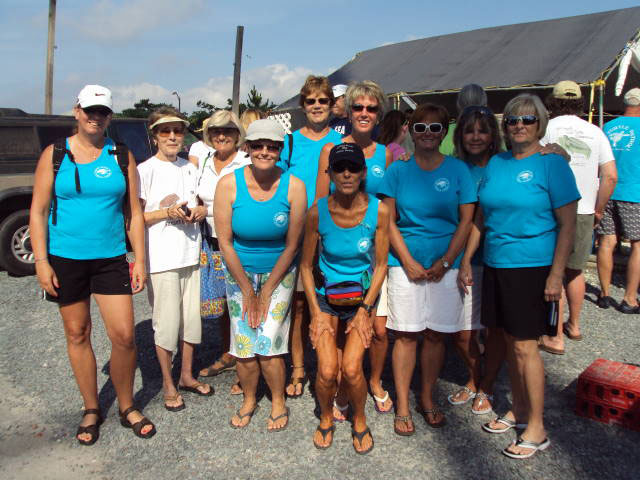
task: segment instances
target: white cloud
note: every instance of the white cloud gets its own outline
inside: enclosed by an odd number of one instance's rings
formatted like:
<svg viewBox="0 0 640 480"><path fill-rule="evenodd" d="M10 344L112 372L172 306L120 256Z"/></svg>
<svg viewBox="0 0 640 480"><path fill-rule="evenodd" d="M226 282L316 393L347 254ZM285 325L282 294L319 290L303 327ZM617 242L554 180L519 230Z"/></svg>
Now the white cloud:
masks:
<svg viewBox="0 0 640 480"><path fill-rule="evenodd" d="M76 28L85 36L99 41L118 42L129 40L161 25L171 28L182 20L200 14L207 4L206 0L131 0L123 2L118 2L114 0L99 0L82 11L74 13L73 18L65 18L65 23Z"/></svg>
<svg viewBox="0 0 640 480"><path fill-rule="evenodd" d="M277 104L295 95L299 90L307 76L313 71L303 67L290 68L283 64L273 64L243 72L241 79L240 98L243 102L253 84L262 95L264 100L268 99ZM233 76L209 78L203 85L197 86L177 92L181 98L181 107L183 111L190 112L196 109L196 101L201 100L219 107L224 107L228 98L232 96ZM171 90L159 85L148 83L143 83L135 85L113 87L115 112L127 108L132 107L135 102L143 98L148 98L153 103L163 102L176 105L178 100Z"/></svg>

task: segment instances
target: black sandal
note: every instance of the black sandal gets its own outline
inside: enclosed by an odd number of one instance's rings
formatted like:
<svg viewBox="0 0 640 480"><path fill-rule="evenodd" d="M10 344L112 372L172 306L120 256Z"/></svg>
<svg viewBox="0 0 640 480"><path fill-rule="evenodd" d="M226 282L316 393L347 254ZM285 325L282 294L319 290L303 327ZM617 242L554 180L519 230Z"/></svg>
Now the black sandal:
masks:
<svg viewBox="0 0 640 480"><path fill-rule="evenodd" d="M156 431L155 425L147 418L143 416L141 420L133 424L127 419L127 416L134 411L138 410L135 406L131 406L123 412L119 412L120 416L120 422L123 427L132 429L135 435L139 437L139 438L148 439L155 435ZM150 425L153 427L145 434L141 433L143 428L148 425Z"/></svg>
<svg viewBox="0 0 640 480"><path fill-rule="evenodd" d="M364 431L358 432L352 428L352 440L356 438L362 447L362 442L364 438L367 434L371 436L371 441L372 441L371 445L368 449L360 451L356 447L354 442L353 447L355 452L360 455L364 455L369 453L374 447L374 442L373 437L368 426Z"/></svg>
<svg viewBox="0 0 640 480"><path fill-rule="evenodd" d="M98 418L97 423L91 425L85 426L79 426L76 433L76 438L81 445L88 446L95 444L99 437L99 429L104 420L100 413L99 409L84 409L82 417L92 414L97 415ZM91 435L91 440L83 440L77 437L82 434L87 434Z"/></svg>
<svg viewBox="0 0 640 480"><path fill-rule="evenodd" d="M292 385L294 390L294 394L286 394L288 398L298 398L303 396L306 384L308 380L308 376L306 373L301 377L297 377L293 376L293 370L289 385L286 386ZM298 384L303 385L299 394L296 393L296 388ZM293 369L303 369L304 365L300 366L292 366ZM286 393L286 388L285 391Z"/></svg>
<svg viewBox="0 0 640 480"><path fill-rule="evenodd" d="M327 449L332 446L333 441L333 437L336 429L335 425L331 425L330 427L326 428L322 428L318 425L316 431L320 432L323 440L326 441L326 437L330 432L332 434L331 441L325 446L319 445L313 440L314 447L321 450Z"/></svg>

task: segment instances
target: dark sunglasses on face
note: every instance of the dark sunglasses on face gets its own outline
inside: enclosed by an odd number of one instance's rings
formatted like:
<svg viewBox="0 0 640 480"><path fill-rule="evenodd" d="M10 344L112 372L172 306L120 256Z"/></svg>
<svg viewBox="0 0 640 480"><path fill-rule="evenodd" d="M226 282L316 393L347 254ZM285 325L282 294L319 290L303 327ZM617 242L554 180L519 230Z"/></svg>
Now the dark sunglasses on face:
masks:
<svg viewBox="0 0 640 480"><path fill-rule="evenodd" d="M236 128L226 127L212 127L208 129L209 135L218 135L222 134L225 135L229 135L234 133L238 131Z"/></svg>
<svg viewBox="0 0 640 480"><path fill-rule="evenodd" d="M365 110L369 113L376 113L380 110L378 105L369 105L365 106L360 104L355 104L351 106L352 111L357 112L361 112Z"/></svg>
<svg viewBox="0 0 640 480"><path fill-rule="evenodd" d="M336 173L342 173L346 170L352 173L357 173L361 172L364 168L364 166L360 164L354 162L348 161L340 161L330 166L330 170Z"/></svg>
<svg viewBox="0 0 640 480"><path fill-rule="evenodd" d="M111 114L112 112L109 108L102 106L90 106L92 107L82 108L82 109L86 115L90 115L95 114L106 117L107 116Z"/></svg>
<svg viewBox="0 0 640 480"><path fill-rule="evenodd" d="M314 104L318 103L322 105L327 105L330 103L330 99L326 97L322 97L320 98L305 98L304 100L304 104L308 106L314 105Z"/></svg>
<svg viewBox="0 0 640 480"><path fill-rule="evenodd" d="M170 136L172 132L176 137L185 135L185 132L183 127L162 127L158 129L157 135L162 138L166 138Z"/></svg>
<svg viewBox="0 0 640 480"><path fill-rule="evenodd" d="M443 131L443 127L441 123L433 123L429 124L425 123L413 123L413 133L424 133L428 131L432 133L439 133Z"/></svg>
<svg viewBox="0 0 640 480"><path fill-rule="evenodd" d="M520 116L508 116L504 118L504 123L509 126L516 126L520 120L524 125L532 125L536 123L539 119L534 115L522 115Z"/></svg>
<svg viewBox="0 0 640 480"><path fill-rule="evenodd" d="M461 116L465 116L470 115L474 113L477 113L483 116L487 116L488 117L493 116L493 112L488 108L484 106L467 106L469 107L465 107L463 111Z"/></svg>
<svg viewBox="0 0 640 480"><path fill-rule="evenodd" d="M266 147L268 152L271 153L276 153L280 151L280 147L276 145L271 144L255 143L250 143L249 145L252 151L261 151Z"/></svg>

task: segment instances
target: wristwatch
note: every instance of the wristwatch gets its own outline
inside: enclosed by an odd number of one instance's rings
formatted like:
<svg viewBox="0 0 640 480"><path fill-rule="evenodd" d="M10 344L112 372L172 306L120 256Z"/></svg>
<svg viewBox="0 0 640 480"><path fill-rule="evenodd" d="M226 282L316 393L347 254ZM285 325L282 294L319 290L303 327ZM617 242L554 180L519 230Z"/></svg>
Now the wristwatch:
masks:
<svg viewBox="0 0 640 480"><path fill-rule="evenodd" d="M361 307L369 314L373 311L374 307L373 305L369 305L363 302L360 304L360 308Z"/></svg>
<svg viewBox="0 0 640 480"><path fill-rule="evenodd" d="M449 269L451 265L449 263L445 258L444 255L441 259L443 266L445 269Z"/></svg>

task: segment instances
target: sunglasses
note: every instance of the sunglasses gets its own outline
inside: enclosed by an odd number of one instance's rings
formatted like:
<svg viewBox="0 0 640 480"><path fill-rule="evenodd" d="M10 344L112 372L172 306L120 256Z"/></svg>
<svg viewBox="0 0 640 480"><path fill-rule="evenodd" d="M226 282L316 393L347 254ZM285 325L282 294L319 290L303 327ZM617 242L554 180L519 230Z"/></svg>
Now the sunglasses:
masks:
<svg viewBox="0 0 640 480"><path fill-rule="evenodd" d="M330 99L326 97L323 97L319 98L305 98L303 103L307 106L316 105L314 104L318 103L322 105L327 105L330 103Z"/></svg>
<svg viewBox="0 0 640 480"><path fill-rule="evenodd" d="M516 126L520 120L524 125L531 125L535 124L538 120L537 116L533 115L523 115L519 116L508 116L504 118L504 123L509 126Z"/></svg>
<svg viewBox="0 0 640 480"><path fill-rule="evenodd" d="M233 133L238 132L238 128L228 127L210 127L208 130L209 135L218 135L222 134L225 135L229 135Z"/></svg>
<svg viewBox="0 0 640 480"><path fill-rule="evenodd" d="M463 111L461 116L465 116L477 113L483 116L487 116L488 117L493 116L493 112L488 108L484 106L467 106L469 107L465 107Z"/></svg>
<svg viewBox="0 0 640 480"><path fill-rule="evenodd" d="M365 106L360 104L355 104L351 106L351 110L355 112L361 112L365 110L369 113L376 113L380 110L378 105L369 105Z"/></svg>
<svg viewBox="0 0 640 480"><path fill-rule="evenodd" d="M96 114L105 117L111 114L112 112L108 107L100 106L90 106L92 107L82 108L83 112L88 115Z"/></svg>
<svg viewBox="0 0 640 480"><path fill-rule="evenodd" d="M280 146L275 145L271 144L255 143L250 143L249 146L251 150L256 151L261 151L266 147L267 151L270 153L276 153L280 151Z"/></svg>
<svg viewBox="0 0 640 480"><path fill-rule="evenodd" d="M330 170L336 173L343 173L346 169L351 173L358 173L364 170L364 165L350 161L346 160L347 161L339 161L335 163L330 166Z"/></svg>
<svg viewBox="0 0 640 480"><path fill-rule="evenodd" d="M166 138L170 136L172 132L176 137L183 136L185 135L185 131L183 127L160 127L157 132L157 136L162 138Z"/></svg>
<svg viewBox="0 0 640 480"><path fill-rule="evenodd" d="M412 128L414 133L424 133L428 131L432 133L439 133L443 131L443 125L440 123L433 123L429 124L425 123L414 123Z"/></svg>

